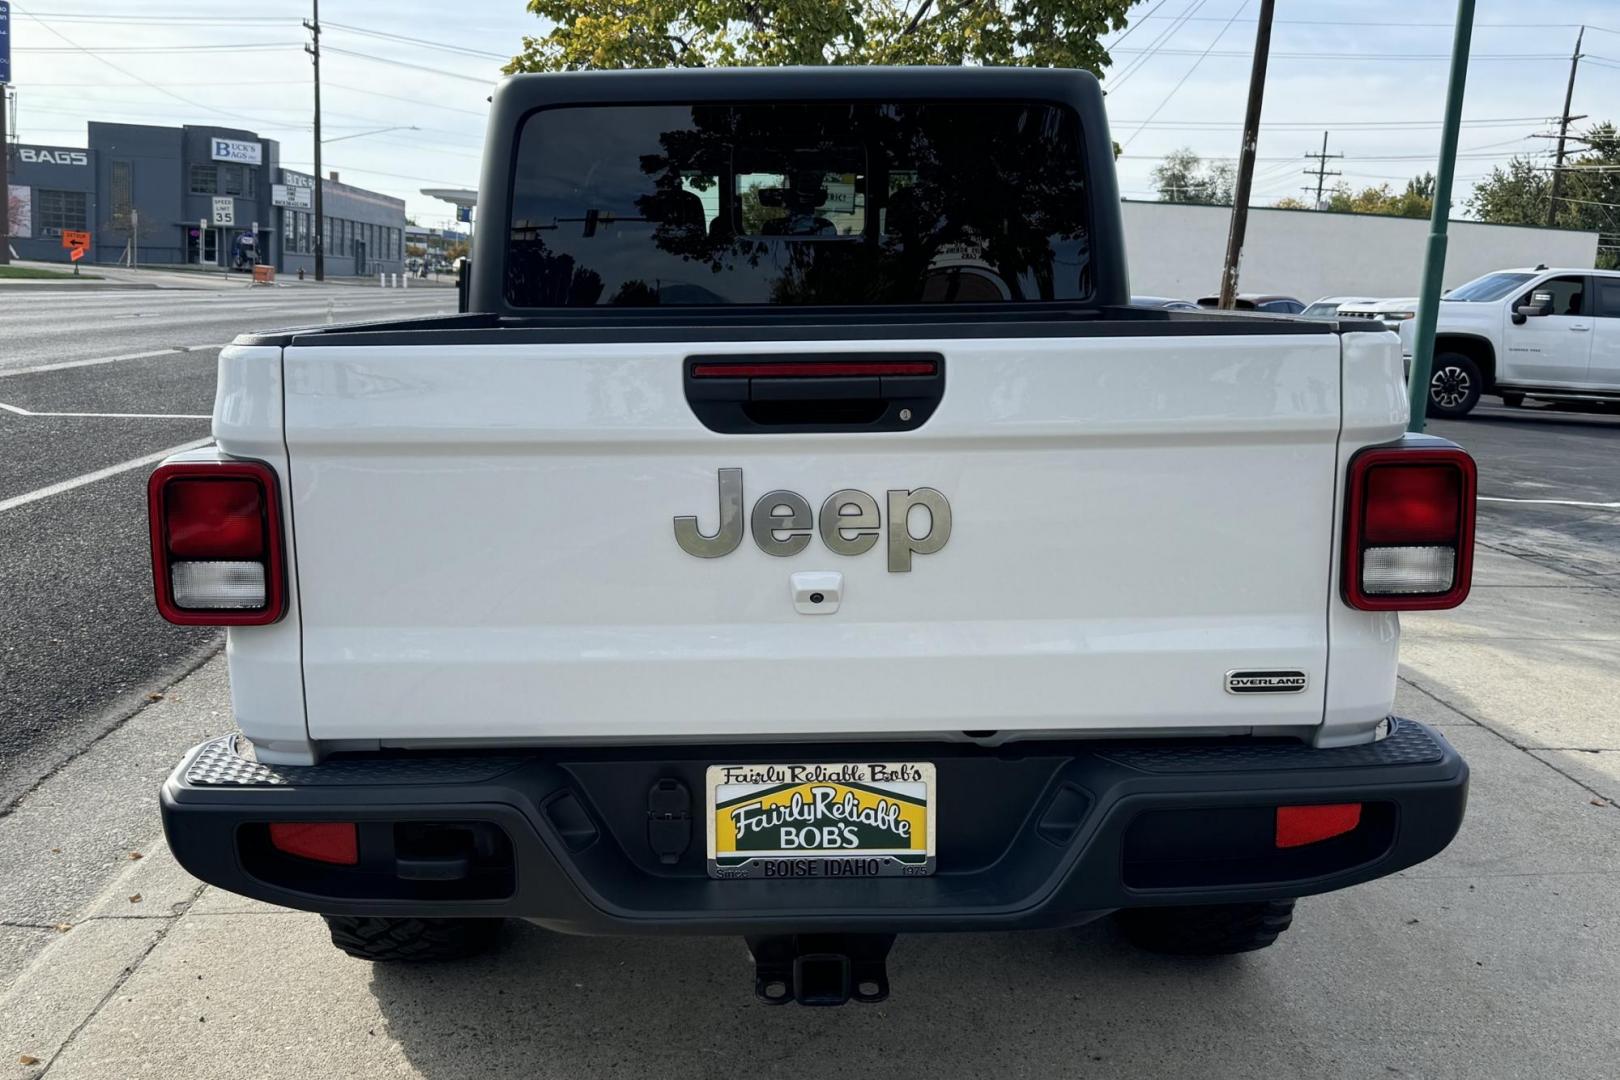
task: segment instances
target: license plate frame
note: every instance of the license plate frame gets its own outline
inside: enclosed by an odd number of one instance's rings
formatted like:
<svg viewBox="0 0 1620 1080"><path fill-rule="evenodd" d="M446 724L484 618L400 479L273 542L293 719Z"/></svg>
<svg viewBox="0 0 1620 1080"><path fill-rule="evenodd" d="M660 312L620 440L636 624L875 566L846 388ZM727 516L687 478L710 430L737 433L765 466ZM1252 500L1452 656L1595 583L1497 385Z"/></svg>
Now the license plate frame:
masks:
<svg viewBox="0 0 1620 1080"><path fill-rule="evenodd" d="M709 877L720 879L802 879L855 877L928 876L936 871L937 776L933 762L859 762L710 765L706 771L704 810Z"/></svg>

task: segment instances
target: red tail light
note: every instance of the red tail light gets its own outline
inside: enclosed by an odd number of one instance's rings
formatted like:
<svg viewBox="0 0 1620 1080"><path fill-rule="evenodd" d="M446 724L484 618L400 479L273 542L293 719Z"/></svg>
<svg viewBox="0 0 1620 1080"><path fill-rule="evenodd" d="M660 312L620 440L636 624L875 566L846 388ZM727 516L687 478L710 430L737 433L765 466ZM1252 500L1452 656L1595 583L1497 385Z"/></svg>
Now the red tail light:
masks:
<svg viewBox="0 0 1620 1080"><path fill-rule="evenodd" d="M353 822L319 822L315 823L271 823L268 827L272 846L285 853L310 860L342 865L354 865L358 864L357 829Z"/></svg>
<svg viewBox="0 0 1620 1080"><path fill-rule="evenodd" d="M159 613L168 621L183 625L261 625L277 621L285 609L285 586L276 474L264 463L249 461L173 463L159 467L149 480L148 490L155 593Z"/></svg>
<svg viewBox="0 0 1620 1080"><path fill-rule="evenodd" d="M1456 607L1466 599L1471 583L1477 477L1474 459L1454 445L1366 449L1352 459L1349 469L1342 585L1345 602L1361 610L1432 610Z"/></svg>

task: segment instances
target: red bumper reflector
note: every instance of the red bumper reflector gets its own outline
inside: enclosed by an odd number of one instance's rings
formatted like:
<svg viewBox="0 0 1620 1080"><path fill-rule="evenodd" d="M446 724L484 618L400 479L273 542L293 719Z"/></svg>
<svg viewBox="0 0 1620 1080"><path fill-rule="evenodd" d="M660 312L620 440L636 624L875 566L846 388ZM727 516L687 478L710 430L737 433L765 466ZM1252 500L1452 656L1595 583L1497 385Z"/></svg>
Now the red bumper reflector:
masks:
<svg viewBox="0 0 1620 1080"><path fill-rule="evenodd" d="M692 378L785 378L903 376L931 376L938 373L935 361L785 362L751 363L699 363L692 367Z"/></svg>
<svg viewBox="0 0 1620 1080"><path fill-rule="evenodd" d="M270 823L269 828L271 843L278 850L301 858L341 865L354 865L358 863L357 837L356 824L349 822L321 822L317 823Z"/></svg>
<svg viewBox="0 0 1620 1080"><path fill-rule="evenodd" d="M1274 845L1279 848L1290 848L1312 844L1351 832L1358 826L1361 818L1362 803L1277 807Z"/></svg>

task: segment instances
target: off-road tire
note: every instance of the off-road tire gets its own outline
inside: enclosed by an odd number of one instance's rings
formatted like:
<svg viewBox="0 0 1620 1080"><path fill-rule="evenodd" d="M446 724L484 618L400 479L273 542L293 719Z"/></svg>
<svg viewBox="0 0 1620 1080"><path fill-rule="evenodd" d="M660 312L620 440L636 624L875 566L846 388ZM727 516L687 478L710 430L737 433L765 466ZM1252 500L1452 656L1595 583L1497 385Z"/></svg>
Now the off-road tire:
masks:
<svg viewBox="0 0 1620 1080"><path fill-rule="evenodd" d="M1427 394L1427 416L1454 419L1467 415L1476 405L1484 388L1482 374L1473 360L1463 354L1452 352L1440 352L1434 356L1430 383Z"/></svg>
<svg viewBox="0 0 1620 1080"><path fill-rule="evenodd" d="M1127 939L1135 946L1151 952L1185 955L1226 955L1253 951L1270 946L1291 924L1295 900L1285 899L1242 904L1129 909L1118 912L1116 917Z"/></svg>
<svg viewBox="0 0 1620 1080"><path fill-rule="evenodd" d="M352 957L375 962L415 962L459 959L476 955L490 949L496 941L502 920L495 918L464 918L430 919L365 917L322 915L328 925L333 945Z"/></svg>
<svg viewBox="0 0 1620 1080"><path fill-rule="evenodd" d="M1523 405L1525 398L1524 393L1503 393L1501 396L1502 403L1508 407L1519 407Z"/></svg>

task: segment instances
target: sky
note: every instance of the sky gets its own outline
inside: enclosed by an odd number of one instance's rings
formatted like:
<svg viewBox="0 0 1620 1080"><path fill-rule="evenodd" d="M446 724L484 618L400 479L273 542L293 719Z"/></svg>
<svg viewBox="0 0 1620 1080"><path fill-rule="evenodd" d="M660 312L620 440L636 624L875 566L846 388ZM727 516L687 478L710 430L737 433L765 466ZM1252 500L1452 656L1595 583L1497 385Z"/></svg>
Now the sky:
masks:
<svg viewBox="0 0 1620 1080"><path fill-rule="evenodd" d="M280 141L282 164L307 171L311 164L312 77L303 47L309 0L236 0L13 0L12 31L17 133L22 142L83 147L87 120L237 126ZM488 96L502 62L543 26L519 0L323 0L323 165L351 183L401 197L420 225L448 225L452 208L419 193L422 187L476 187ZM1434 167L1456 7L1454 0L1279 0L1267 80L1253 202L1261 206L1300 192L1326 129L1332 168L1353 186L1392 185ZM1114 138L1126 148L1119 165L1121 191L1127 198L1156 198L1150 172L1168 151L1185 146L1210 159L1233 159L1238 150L1259 0L1144 0L1133 7L1130 27L1105 39L1114 59L1103 80ZM1560 112L1578 25L1589 24L1571 112L1620 122L1620 5L1613 0L1478 0L1457 176L1458 209L1475 181L1515 154L1551 155L1554 119Z"/></svg>

